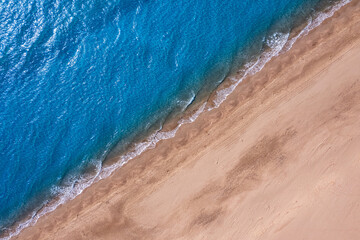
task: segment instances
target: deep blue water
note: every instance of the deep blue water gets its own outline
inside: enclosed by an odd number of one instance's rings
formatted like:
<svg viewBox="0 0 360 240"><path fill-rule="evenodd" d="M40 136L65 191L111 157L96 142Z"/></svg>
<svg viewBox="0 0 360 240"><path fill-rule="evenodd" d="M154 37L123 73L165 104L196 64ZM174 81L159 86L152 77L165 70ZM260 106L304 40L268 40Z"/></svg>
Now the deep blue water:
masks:
<svg viewBox="0 0 360 240"><path fill-rule="evenodd" d="M306 15L319 0L186 0L136 0L61 0L2 0L0 4L0 227L8 224L33 202L53 186L60 183L67 175L80 172L81 168L94 159L100 161L119 142L124 144L130 141L135 134L145 131L148 127L164 118L172 111L202 91L210 91L220 83L233 67L246 62L245 48L256 45L277 23L283 32L291 30L294 13Z"/></svg>

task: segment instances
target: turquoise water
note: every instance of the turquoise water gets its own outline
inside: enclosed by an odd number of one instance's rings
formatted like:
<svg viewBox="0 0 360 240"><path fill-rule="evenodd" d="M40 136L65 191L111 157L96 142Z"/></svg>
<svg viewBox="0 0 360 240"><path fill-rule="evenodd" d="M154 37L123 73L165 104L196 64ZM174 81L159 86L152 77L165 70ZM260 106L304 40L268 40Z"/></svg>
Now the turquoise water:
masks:
<svg viewBox="0 0 360 240"><path fill-rule="evenodd" d="M44 0L5 0L0 2L0 230L8 226L24 212L33 209L50 196L49 189L60 184L69 176L76 176L91 162L102 161L111 149L119 143L125 147L136 135L144 132L155 123L160 123L172 112L182 107L201 93L211 91L236 67L245 63L249 56L251 48L253 52L261 51L265 37L275 31L290 32L296 15L300 19L309 16L320 0L217 0L207 1L111 0L107 1L87 0L64 1Z"/></svg>

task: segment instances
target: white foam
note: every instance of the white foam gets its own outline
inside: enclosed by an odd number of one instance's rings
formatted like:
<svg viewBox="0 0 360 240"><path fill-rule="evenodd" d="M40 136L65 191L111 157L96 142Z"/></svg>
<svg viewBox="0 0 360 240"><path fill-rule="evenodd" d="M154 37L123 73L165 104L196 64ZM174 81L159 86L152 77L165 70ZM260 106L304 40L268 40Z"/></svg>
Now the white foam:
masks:
<svg viewBox="0 0 360 240"><path fill-rule="evenodd" d="M333 16L335 12L339 10L342 7L351 2L351 0L343 0L338 3L338 4L331 6L330 6L323 11L318 13L313 17L315 18L309 18L308 21L307 26L304 28L302 30L298 35L289 40L284 49L285 52L289 50L291 48L298 38L305 36L312 30L317 27L325 20Z"/></svg>
<svg viewBox="0 0 360 240"><path fill-rule="evenodd" d="M253 75L258 72L274 57L286 52L290 50L295 42L301 37L306 36L310 31L319 26L322 22L328 18L332 17L336 11L337 11L342 7L351 2L351 0L343 0L336 5L330 6L323 11L316 14L315 18L309 18L308 22L306 26L299 34L292 38L288 40L289 34L276 33L266 40L267 45L269 46L271 50L264 53L255 61L250 63L245 66L245 73L237 80L233 78L231 79L234 83L230 86L224 89L219 90L213 102L214 106L207 109L211 110L219 107L222 102L225 101L228 95L233 92L237 85L244 79L248 76Z"/></svg>
<svg viewBox="0 0 360 240"><path fill-rule="evenodd" d="M259 56L256 60L249 63L245 65L245 70L241 77L237 79L232 76L231 81L234 83L227 88L217 91L216 96L213 102L214 106L207 109L211 110L219 107L221 103L225 101L228 95L234 91L234 90L240 82L247 77L253 75L258 72L261 71L266 64L268 62L274 57L278 55L285 45L288 40L289 33L285 34L281 33L276 33L266 39L266 43L270 50L265 52Z"/></svg>
<svg viewBox="0 0 360 240"><path fill-rule="evenodd" d="M138 156L148 149L154 148L159 141L168 139L174 137L176 133L182 125L194 122L198 117L205 109L206 103L203 103L197 110L194 114L187 118L179 120L177 126L173 130L167 131L161 131L161 129L152 134L144 141L140 143L136 144L135 149L127 154L120 156L119 161L112 165L102 169L101 173L97 176L96 181L107 177L113 173L113 171L127 163L130 160Z"/></svg>
<svg viewBox="0 0 360 240"><path fill-rule="evenodd" d="M119 157L117 162L107 167L103 167L101 161L94 161L96 172L93 176L87 175L79 177L70 177L63 186L59 186L52 189L53 193L58 194L57 198L49 203L44 203L42 208L35 210L28 219L19 223L8 235L0 239L7 240L17 235L24 229L35 224L39 218L50 212L54 211L57 207L68 201L73 199L94 183L111 175L117 169L125 164L130 160L138 156L148 149L154 148L159 141L168 139L174 137L176 133L182 125L194 122L202 112L209 111L218 107L245 77L250 76L258 72L274 57L289 50L299 38L306 35L312 30L318 26L326 19L330 17L343 6L351 2L351 0L344 0L339 3L317 14L314 19L309 19L307 26L296 36L290 39L288 34L276 33L267 39L266 41L271 50L264 53L254 61L247 64L241 78L237 79L233 77L229 79L234 83L227 88L217 91L215 100L212 107L208 106L206 102L202 104L194 114L187 118L180 120L175 128L169 131L163 131L160 129L151 135L144 141L135 145L134 150ZM187 104L191 104L195 96L192 97Z"/></svg>

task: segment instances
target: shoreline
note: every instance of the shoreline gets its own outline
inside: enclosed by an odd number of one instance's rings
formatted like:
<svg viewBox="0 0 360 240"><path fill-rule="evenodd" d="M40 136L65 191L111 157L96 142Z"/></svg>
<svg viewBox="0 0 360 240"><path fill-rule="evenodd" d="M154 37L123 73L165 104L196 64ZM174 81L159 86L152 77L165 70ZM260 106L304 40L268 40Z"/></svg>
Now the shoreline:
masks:
<svg viewBox="0 0 360 240"><path fill-rule="evenodd" d="M36 236L40 236L39 229L43 229L42 224L47 229L51 229L47 220L53 216L53 220L59 224L56 216L65 216L62 226L66 226L66 222L72 222L75 218L75 212L79 213L83 216L90 212L90 209L95 206L104 204L103 199L110 201L120 194L131 195L137 196L139 193L137 187L141 188L141 186L125 188L132 181L138 184L148 176L155 175L158 168L162 168L161 164L145 159L154 158L160 154L161 158L167 159L168 166L165 175L163 172L163 179L154 182L158 186L160 182L164 182L189 162L194 162L193 158L206 152L206 140L198 140L202 150L195 154L192 152L191 156L184 160L178 159L175 161L170 160L168 151L173 152L177 150L168 150L175 146L175 148L183 145L183 141L187 147L190 143L190 138L195 137L196 139L205 138L207 134L203 128L208 128L208 131L219 131L209 127L216 124L223 119L232 111L224 110L228 107L220 105L219 110L204 113L192 124L182 127L174 138L166 141L161 141L155 149L149 150L124 166L111 176L91 186L75 199L60 206L53 212L48 214L41 218L37 224L22 231L18 237L31 239L31 232ZM269 91L265 88L274 83L277 76L283 69L269 73L264 69L279 68L274 63L280 58L288 59L294 62L294 59L289 58L288 53L285 53L267 66L259 73L250 77L240 84L246 88L239 90L239 87L232 93L226 101L225 105L230 105L233 109L239 105L250 105L257 101L255 96L264 91ZM97 191L94 189L107 189L111 192L104 196L97 194L95 198L91 194ZM244 119L250 119L252 110L248 110L249 116L244 113L240 115ZM236 99L234 95L235 92L243 94ZM358 5L356 0L348 5ZM324 23L314 31L321 32L317 29L322 27ZM114 186L119 184L120 191ZM244 129L250 122L241 127ZM301 43L307 40L300 39ZM290 49L291 53L297 50ZM207 121L213 119L214 123ZM177 152L188 151L184 149ZM145 173L145 178L140 175ZM219 137L223 134L217 133ZM73 212L68 210L74 208ZM137 174L139 179L135 179ZM126 179L127 174L130 178ZM349 9L349 6L343 7ZM264 83L264 77L267 78ZM75 210L76 206L80 208ZM120 180L120 184L116 180ZM146 182L152 181L148 179ZM339 11L346 11L342 9ZM163 146L166 144L170 146ZM113 180L116 184L112 183ZM329 19L324 21L330 21ZM299 43L294 44L299 45Z"/></svg>
<svg viewBox="0 0 360 240"><path fill-rule="evenodd" d="M226 78L215 90L204 96L200 99L196 96L190 100L184 100L189 103L182 111L175 115L175 119L168 116L160 128L148 131L143 135L139 135L130 148L124 152L116 153L117 149L109 150L109 154L104 161L95 161L88 166L89 171L85 171L79 176L70 175L65 178L64 183L58 186L54 186L50 191L52 196L36 206L34 211L29 211L25 213L23 219L15 222L4 235L9 232L11 236L15 236L25 228L36 223L39 218L54 210L59 206L73 199L94 183L108 177L112 172L121 167L129 161L146 151L155 147L158 142L166 139L173 138L181 126L195 121L199 115L203 113L219 107L219 106L243 79L256 73L262 69L266 63L274 57L287 52L298 38L303 36L316 27L324 20L331 16L344 5L348 4L352 0L341 0L334 4L327 5L321 7L321 11L312 14L307 21L302 23L305 27L301 25L287 33L274 32L273 35L267 35L264 45L267 50L258 55L254 55L251 60L237 71ZM295 29L299 30L298 33Z"/></svg>

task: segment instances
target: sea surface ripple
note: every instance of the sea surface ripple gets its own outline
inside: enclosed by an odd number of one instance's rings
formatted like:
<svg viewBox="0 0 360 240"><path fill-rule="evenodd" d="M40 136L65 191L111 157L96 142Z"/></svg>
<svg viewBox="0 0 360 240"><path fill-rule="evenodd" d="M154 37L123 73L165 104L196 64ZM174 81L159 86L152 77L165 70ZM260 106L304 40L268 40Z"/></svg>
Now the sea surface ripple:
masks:
<svg viewBox="0 0 360 240"><path fill-rule="evenodd" d="M125 149L139 136L155 126L161 126L168 116L184 109L201 95L212 92L235 69L245 64L271 44L269 36L288 36L297 22L307 19L323 2L334 3L339 1L301 0L216 0L208 1L110 0L106 1L92 0L1 0L0 5L0 233L6 231L15 221L29 213L33 217L43 204L60 192L55 191L64 184L75 184L89 167L100 168L103 160L115 146Z"/></svg>

